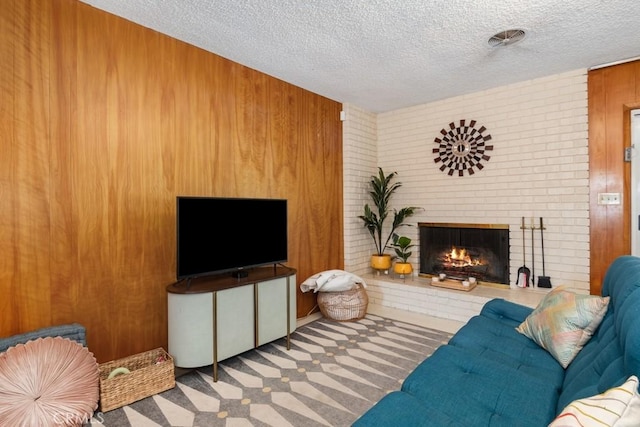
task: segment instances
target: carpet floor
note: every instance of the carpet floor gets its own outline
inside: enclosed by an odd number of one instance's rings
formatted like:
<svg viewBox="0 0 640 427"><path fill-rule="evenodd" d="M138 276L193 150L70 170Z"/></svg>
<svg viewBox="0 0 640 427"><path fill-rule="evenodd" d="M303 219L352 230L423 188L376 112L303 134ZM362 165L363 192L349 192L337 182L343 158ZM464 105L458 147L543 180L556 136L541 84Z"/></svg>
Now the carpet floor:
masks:
<svg viewBox="0 0 640 427"><path fill-rule="evenodd" d="M447 342L452 337L449 333L371 315L353 322L337 322L321 318L299 328L291 335L291 349L287 350L284 338L220 362L218 366L218 382L213 382L211 366L190 371L177 377L175 388L108 412L95 414L90 426L123 427L225 426L229 427L260 426L329 426L334 427L349 426L362 414L390 391L399 389L404 378L439 346Z"/></svg>

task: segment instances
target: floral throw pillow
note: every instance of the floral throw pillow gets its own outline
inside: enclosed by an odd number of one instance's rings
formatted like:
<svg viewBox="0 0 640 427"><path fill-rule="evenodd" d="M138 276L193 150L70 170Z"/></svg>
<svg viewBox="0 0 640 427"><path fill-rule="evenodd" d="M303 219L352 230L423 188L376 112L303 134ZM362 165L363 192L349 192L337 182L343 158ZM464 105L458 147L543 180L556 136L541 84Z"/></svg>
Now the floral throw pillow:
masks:
<svg viewBox="0 0 640 427"><path fill-rule="evenodd" d="M575 401L566 406L548 427L588 427L592 426L603 427L632 427L640 425L640 396L638 392L638 380L637 376L631 376L622 386L612 388L599 395Z"/></svg>
<svg viewBox="0 0 640 427"><path fill-rule="evenodd" d="M609 297L603 297L577 294L567 290L563 287L558 287L547 294L532 313L515 330L527 336L549 352L565 369L589 340L605 315L608 307Z"/></svg>

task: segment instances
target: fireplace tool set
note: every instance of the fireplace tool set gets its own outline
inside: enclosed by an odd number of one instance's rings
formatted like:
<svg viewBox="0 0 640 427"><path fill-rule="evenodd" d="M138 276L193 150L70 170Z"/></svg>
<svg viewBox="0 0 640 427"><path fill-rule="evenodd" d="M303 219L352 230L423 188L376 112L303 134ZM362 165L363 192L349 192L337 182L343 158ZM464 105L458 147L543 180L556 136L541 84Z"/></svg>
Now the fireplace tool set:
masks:
<svg viewBox="0 0 640 427"><path fill-rule="evenodd" d="M530 279L531 273L530 269L526 265L526 259L525 236L525 232L526 228L525 223L525 219L523 216L522 219L521 227L522 233L523 257L523 265L518 269L516 285L520 287L527 287Z"/></svg>
<svg viewBox="0 0 640 427"><path fill-rule="evenodd" d="M546 276L545 268L544 247L544 230L543 219L541 216L539 226L537 228L533 222L530 227L525 226L525 219L523 216L521 226L523 237L523 265L518 269L516 285L519 287L535 287L535 255L534 251L535 243L534 230L540 230L541 240L542 266L543 274L538 277L538 287L543 288L551 288L552 286L549 276ZM528 228L531 230L531 244L532 266L531 271L526 265L526 261L525 242L526 238L525 231Z"/></svg>

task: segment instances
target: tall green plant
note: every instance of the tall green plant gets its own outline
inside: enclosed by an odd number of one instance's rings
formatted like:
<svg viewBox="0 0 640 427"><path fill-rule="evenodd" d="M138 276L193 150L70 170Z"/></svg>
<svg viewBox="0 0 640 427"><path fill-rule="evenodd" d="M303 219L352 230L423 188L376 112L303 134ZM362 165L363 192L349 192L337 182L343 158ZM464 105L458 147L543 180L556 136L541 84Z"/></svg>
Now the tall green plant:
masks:
<svg viewBox="0 0 640 427"><path fill-rule="evenodd" d="M405 220L415 214L421 208L415 207L405 207L398 210L393 209L393 220L390 231L383 241L383 228L386 220L390 212L389 202L392 196L403 184L399 182L392 182L398 172L393 172L386 176L382 169L378 167L378 174L371 177L370 185L371 189L369 193L373 203L374 209L371 208L369 204L365 204L364 209L364 215L357 216L363 221L365 227L369 232L374 242L376 249L376 255L384 255L385 250L390 246L389 243L396 229L402 226L406 225Z"/></svg>

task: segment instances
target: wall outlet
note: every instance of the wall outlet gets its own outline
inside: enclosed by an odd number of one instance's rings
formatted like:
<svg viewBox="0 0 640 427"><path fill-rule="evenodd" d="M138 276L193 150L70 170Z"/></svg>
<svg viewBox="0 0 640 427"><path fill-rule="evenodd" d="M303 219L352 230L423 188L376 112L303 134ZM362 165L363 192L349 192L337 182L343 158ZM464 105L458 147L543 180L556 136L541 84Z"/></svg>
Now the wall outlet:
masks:
<svg viewBox="0 0 640 427"><path fill-rule="evenodd" d="M598 205L619 205L621 202L621 197L620 193L598 193Z"/></svg>

